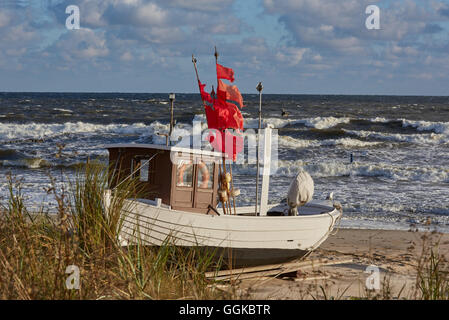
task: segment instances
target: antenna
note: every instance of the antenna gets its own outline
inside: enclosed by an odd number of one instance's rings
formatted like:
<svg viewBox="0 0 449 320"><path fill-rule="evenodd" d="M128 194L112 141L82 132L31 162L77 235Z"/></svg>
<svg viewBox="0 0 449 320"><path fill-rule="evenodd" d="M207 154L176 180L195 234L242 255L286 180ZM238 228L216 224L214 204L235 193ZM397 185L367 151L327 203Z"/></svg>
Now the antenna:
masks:
<svg viewBox="0 0 449 320"><path fill-rule="evenodd" d="M216 61L217 64L218 62L218 56L219 56L216 46L214 46L215 51L214 54Z"/></svg>

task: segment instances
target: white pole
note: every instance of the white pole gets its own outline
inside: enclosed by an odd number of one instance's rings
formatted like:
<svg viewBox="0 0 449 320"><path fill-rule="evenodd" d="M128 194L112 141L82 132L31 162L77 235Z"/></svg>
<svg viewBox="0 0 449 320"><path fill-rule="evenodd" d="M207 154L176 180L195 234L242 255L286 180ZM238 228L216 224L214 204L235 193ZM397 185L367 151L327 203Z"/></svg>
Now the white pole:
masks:
<svg viewBox="0 0 449 320"><path fill-rule="evenodd" d="M263 162L262 183L260 203L260 216L266 216L268 209L268 198L269 186L271 162L271 146L272 142L271 135L271 129L268 125L264 130L263 156Z"/></svg>
<svg viewBox="0 0 449 320"><path fill-rule="evenodd" d="M262 118L262 94L263 86L261 82L259 82L256 88L258 90L259 94L259 124L258 128L257 149L257 165L256 186L256 193L255 210L255 214L259 216L258 209L258 205L259 199L258 195L259 183L259 175L260 165L259 161L260 157L259 158L260 150L260 134L262 123L261 116Z"/></svg>

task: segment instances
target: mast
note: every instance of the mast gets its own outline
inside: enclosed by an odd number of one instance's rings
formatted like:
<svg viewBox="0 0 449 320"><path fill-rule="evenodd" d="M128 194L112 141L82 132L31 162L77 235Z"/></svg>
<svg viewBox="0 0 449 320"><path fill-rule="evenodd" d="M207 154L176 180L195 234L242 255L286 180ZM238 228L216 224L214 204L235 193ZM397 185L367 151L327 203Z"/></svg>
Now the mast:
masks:
<svg viewBox="0 0 449 320"><path fill-rule="evenodd" d="M197 64L197 59L195 58L193 54L192 55L192 62L194 66L195 71L198 84L199 89L201 90L199 77L196 62ZM201 96L203 103L204 104L203 98Z"/></svg>
<svg viewBox="0 0 449 320"><path fill-rule="evenodd" d="M223 154L223 168L219 165L221 179L219 184L221 189L226 186L225 185L226 170L225 161L225 157ZM197 64L197 59L195 58L193 54L192 55L192 62L194 66L196 76L200 93L201 91L200 81L196 62ZM228 200L227 201L223 200L222 203L223 207L222 207L224 215L225 214L227 214L227 207L229 207L229 214L231 214L231 212L230 205L227 206L227 202L229 201L229 193L227 192L227 188L223 189L226 191ZM215 47L215 52L216 62L218 58L218 53ZM202 96L201 97L203 104L204 107L205 105L204 100ZM212 85L212 89L213 91L213 87ZM218 78L217 81L218 83Z"/></svg>
<svg viewBox="0 0 449 320"><path fill-rule="evenodd" d="M213 85L211 95L204 93L204 85L200 82L195 58L192 54L192 60L194 67L203 104L206 109L206 116L210 116L215 122L213 126L216 130L217 136L220 131L221 141L221 147L217 146L222 152L222 160L223 166L219 165L220 171L220 186L219 191L220 197L220 201L223 205L223 210L224 214L232 214L231 203L230 197L232 197L234 212L236 215L236 205L235 196L239 194L239 189L235 190L232 177L232 163L234 159L231 160L229 169L229 173L227 172L226 161L226 145L228 128L243 129L242 117L240 112L237 107L236 110L232 109L227 105L226 98L222 101L223 97L220 96L219 102L213 91ZM234 117L229 117L224 120L218 117L223 116L217 114L215 108L212 109L214 113L211 110L207 109L208 104L207 101L213 105L225 103L219 108L229 108L228 112L234 112ZM232 69L220 66L220 77L233 81L234 81ZM226 96L229 94L237 95L237 100L241 102L239 104L242 108L243 106L241 94L236 87L230 94L225 88ZM216 46L214 53L216 63L217 81L217 92L220 83L218 69L218 56L219 56ZM234 148L234 139L238 139L235 135L231 134L233 139L231 148ZM232 149L232 154L235 158L237 150ZM226 74L227 75L223 76L223 69ZM209 119L208 117L208 123L210 126Z"/></svg>
<svg viewBox="0 0 449 320"><path fill-rule="evenodd" d="M230 163L230 181L226 181L226 190L228 197L227 196L228 201L226 201L228 206L229 214L232 214L230 196L232 197L234 210L234 214L236 214L236 210L234 193L229 190L229 182L230 182L232 183L232 189L233 189L232 165L232 163ZM226 160L224 154L222 158L223 168L223 178L226 179L227 174L226 164ZM221 132L222 136L222 144L226 145L226 138L225 140L226 134L226 129L225 129ZM217 66L218 62L218 57L219 55L216 46L214 46L214 53L216 64ZM217 78L217 95L219 89L218 76ZM225 205L225 203L222 204Z"/></svg>
<svg viewBox="0 0 449 320"><path fill-rule="evenodd" d="M259 123L258 128L257 149L257 158L256 163L257 161L256 190L256 194L255 215L259 215L258 211L259 193L259 185L260 165L259 161L260 151L260 135L262 123L262 94L263 86L261 82L259 82L256 88L259 93Z"/></svg>

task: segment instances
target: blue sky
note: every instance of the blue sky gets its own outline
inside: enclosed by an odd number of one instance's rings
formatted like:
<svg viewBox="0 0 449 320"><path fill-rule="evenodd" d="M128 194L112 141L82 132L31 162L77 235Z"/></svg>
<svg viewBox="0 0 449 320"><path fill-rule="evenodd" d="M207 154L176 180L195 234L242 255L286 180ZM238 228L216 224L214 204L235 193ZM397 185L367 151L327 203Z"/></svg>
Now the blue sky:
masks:
<svg viewBox="0 0 449 320"><path fill-rule="evenodd" d="M192 0L152 0L0 0L0 91L141 92L198 92L191 57L192 52L197 57L201 81L215 84L213 47L218 46L221 64L234 68L237 86L245 93L256 93L255 87L259 81L263 81L265 93L449 95L449 1L427 0L382 1L370 0ZM365 27L366 7L373 4L380 8L380 30L369 30ZM77 5L80 9L80 30L68 30L64 24L68 15L64 12L68 5Z"/></svg>

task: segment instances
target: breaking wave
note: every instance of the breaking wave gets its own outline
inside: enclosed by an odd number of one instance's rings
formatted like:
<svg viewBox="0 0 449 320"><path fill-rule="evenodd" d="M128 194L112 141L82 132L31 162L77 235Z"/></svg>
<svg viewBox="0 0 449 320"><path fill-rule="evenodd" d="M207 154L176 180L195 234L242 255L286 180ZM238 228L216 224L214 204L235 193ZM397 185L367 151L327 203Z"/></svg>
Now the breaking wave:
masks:
<svg viewBox="0 0 449 320"><path fill-rule="evenodd" d="M298 139L288 136L279 136L279 146L283 147L292 148L305 148L309 147L330 146L342 146L346 148L354 148L371 147L382 144L382 142L368 141L362 141L357 139L349 138L330 139L322 140L310 140Z"/></svg>
<svg viewBox="0 0 449 320"><path fill-rule="evenodd" d="M342 123L349 123L351 119L346 117L342 118L330 117L313 117L315 118L297 119L267 118L262 119L262 127L265 127L269 124L275 128L282 128L288 126L288 125L303 124L304 126L319 129L328 129L336 126ZM244 127L254 129L258 127L259 120L255 118L246 118L245 121Z"/></svg>
<svg viewBox="0 0 449 320"><path fill-rule="evenodd" d="M0 123L0 141L4 142L10 140L25 139L36 138L43 139L68 134L108 133L127 134L136 134L145 132L148 128L148 126L142 123L128 124L96 124L81 122L67 122L62 124L52 123L28 123L24 124ZM151 125L157 126L157 122Z"/></svg>
<svg viewBox="0 0 449 320"><path fill-rule="evenodd" d="M434 133L441 134L449 135L449 122L443 122L417 121L402 119L392 120L379 117L369 120L373 122L386 123L390 123L396 121L402 122L402 127L406 128L407 127L412 127L420 131L433 131Z"/></svg>
<svg viewBox="0 0 449 320"><path fill-rule="evenodd" d="M19 139L38 138L46 138L60 135L69 134L109 133L124 134L135 134L137 135L151 133L157 130L167 129L167 125L157 121L147 124L141 122L130 124L98 124L82 122L53 123L36 123L34 122L22 124L12 123L0 123L0 141ZM374 123L390 124L401 123L403 128L411 127L420 132L430 131L424 140L430 137L430 141L449 137L449 122L414 121L403 119L392 120L383 118L363 119L355 119L347 117L335 118L337 117L316 117L312 118L300 119L268 118L263 119L263 128L269 124L275 128L283 128L289 126L300 124L306 127L321 130L333 128L339 125L346 125L352 122L368 121L370 123ZM382 139L382 135L386 135L388 140L392 140L401 142L408 141L419 141L418 137L407 138L411 135L387 133L376 131L342 129L349 133L365 137L369 136ZM258 127L258 118L245 118L244 129L254 129ZM198 114L194 116L193 121L200 121L203 129L207 128L205 114ZM191 126L191 123L186 123L185 126ZM424 135L427 133L423 133L419 135ZM63 110L68 112L71 110Z"/></svg>
<svg viewBox="0 0 449 320"><path fill-rule="evenodd" d="M384 133L372 131L368 131L360 130L362 131L352 130L343 130L347 133L353 136L356 136L365 139L370 139L386 141L395 142L402 143L400 142L423 144L433 144L448 143L448 136L441 134L434 133L410 134Z"/></svg>
<svg viewBox="0 0 449 320"><path fill-rule="evenodd" d="M377 164L357 162L353 163L333 162L308 163L300 160L292 161L287 161L279 160L277 174L289 176L294 176L297 172L298 168L303 168L307 171L314 177L327 177L350 176L382 177L394 180L421 181L426 182L449 182L449 168L429 167L397 166L379 163Z"/></svg>
<svg viewBox="0 0 449 320"><path fill-rule="evenodd" d="M379 164L356 162L352 163L347 163L334 161L330 162L319 162L313 163L301 160L277 160L275 176L293 177L297 174L300 167L310 173L313 178L336 177L352 176L375 177L390 179L396 181L416 181L437 183L436 182L449 183L449 168L429 167L396 166L387 164ZM241 174L256 175L256 169L254 165L243 165L236 166L236 172Z"/></svg>
<svg viewBox="0 0 449 320"><path fill-rule="evenodd" d="M26 159L8 160L0 160L0 167L19 167L31 169L36 169L46 167L52 167L51 163L44 159L40 158L24 158Z"/></svg>

